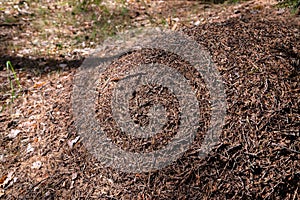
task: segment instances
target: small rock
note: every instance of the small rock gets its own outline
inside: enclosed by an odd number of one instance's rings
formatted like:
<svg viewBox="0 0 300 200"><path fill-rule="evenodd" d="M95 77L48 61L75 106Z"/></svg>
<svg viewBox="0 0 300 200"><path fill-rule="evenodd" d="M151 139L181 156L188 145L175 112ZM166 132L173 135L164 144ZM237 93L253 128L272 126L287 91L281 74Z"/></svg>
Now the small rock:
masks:
<svg viewBox="0 0 300 200"><path fill-rule="evenodd" d="M51 194L50 190L49 192L48 190L45 194L45 197L49 197Z"/></svg>
<svg viewBox="0 0 300 200"><path fill-rule="evenodd" d="M29 143L26 150L26 153L29 153L34 151L34 149L31 145L30 143Z"/></svg>
<svg viewBox="0 0 300 200"><path fill-rule="evenodd" d="M63 64L59 64L59 68L60 67L64 69L66 66L67 68L67 64L61 63Z"/></svg>
<svg viewBox="0 0 300 200"><path fill-rule="evenodd" d="M285 11L285 9L284 8L280 8L276 13L278 14L276 15L280 15L284 13Z"/></svg>
<svg viewBox="0 0 300 200"><path fill-rule="evenodd" d="M79 173L72 173L72 180L75 180L77 178L78 174Z"/></svg>
<svg viewBox="0 0 300 200"><path fill-rule="evenodd" d="M107 179L110 184L113 184L114 183L112 179Z"/></svg>
<svg viewBox="0 0 300 200"><path fill-rule="evenodd" d="M194 23L195 26L199 26L201 22L199 20Z"/></svg>
<svg viewBox="0 0 300 200"><path fill-rule="evenodd" d="M7 138L13 139L22 131L18 130L12 129L10 134L6 135L9 137Z"/></svg>
<svg viewBox="0 0 300 200"><path fill-rule="evenodd" d="M177 18L171 18L172 21L179 22L179 18L175 17Z"/></svg>
<svg viewBox="0 0 300 200"><path fill-rule="evenodd" d="M34 46L38 46L39 44L39 40L36 39L32 41L32 43Z"/></svg>
<svg viewBox="0 0 300 200"><path fill-rule="evenodd" d="M12 13L12 11L10 10L6 10L3 12L7 15L11 15Z"/></svg>
<svg viewBox="0 0 300 200"><path fill-rule="evenodd" d="M37 161L33 163L31 167L33 169L40 169L42 165L42 162L41 161Z"/></svg>
<svg viewBox="0 0 300 200"><path fill-rule="evenodd" d="M60 89L64 87L63 86L62 84L58 84L56 87L58 88L56 89Z"/></svg>

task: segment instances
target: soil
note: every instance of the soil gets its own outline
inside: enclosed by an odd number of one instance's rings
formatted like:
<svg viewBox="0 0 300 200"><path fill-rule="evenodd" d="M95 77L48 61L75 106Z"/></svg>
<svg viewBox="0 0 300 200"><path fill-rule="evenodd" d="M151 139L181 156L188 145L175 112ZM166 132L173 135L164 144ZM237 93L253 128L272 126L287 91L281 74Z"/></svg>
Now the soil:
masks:
<svg viewBox="0 0 300 200"><path fill-rule="evenodd" d="M210 153L204 159L198 156L202 136L207 127L199 130L191 148L181 157L165 168L143 173L125 173L103 165L87 150L76 130L71 102L74 80L77 69L95 44L86 42L87 47L72 45L72 39L62 36L61 43L68 44L63 48L49 43L39 48L56 50L52 52L41 51L37 54L23 50L32 48L32 35L20 33L35 33L40 31L32 29L32 21L26 22L22 16L12 23L0 23L0 56L1 102L4 106L0 115L0 199L164 199L299 199L300 161L299 115L300 51L300 15L292 15L288 9L277 8L274 1L248 1L237 4L220 5L204 4L198 1L147 1L143 2L127 1L131 27L160 26L163 18L169 29L182 31L208 50L221 75L225 85L227 106L226 119L219 141ZM168 143L170 137L175 136L178 119L178 103L169 91L154 86L142 88L131 101L131 116L139 125L148 124L146 115L151 105L142 106L147 100L158 103L145 94L149 90L159 97L157 101L167 107L168 125L172 130L163 132L148 140L135 140L121 133L112 118L109 106L112 87L104 91L99 90L99 96L95 105L95 115L113 142L126 150L136 152L156 150ZM117 60L99 79L99 89L110 78L111 87L123 72L139 63L148 62L164 63L182 72L198 92L197 96L203 107L201 120L205 125L209 124L208 109L204 106L210 103L198 97L209 95L198 73L190 73L194 69L175 55L173 60L169 61L170 54L158 51L146 49L127 54ZM4 65L8 59L14 65L22 88L17 90L18 98L11 100L11 88L7 77L13 78ZM20 49L10 50L10 38L18 37ZM49 10L55 3L49 0ZM67 26L62 26L61 30L67 30ZM88 25L86 32L92 31ZM141 100L141 104L134 103Z"/></svg>

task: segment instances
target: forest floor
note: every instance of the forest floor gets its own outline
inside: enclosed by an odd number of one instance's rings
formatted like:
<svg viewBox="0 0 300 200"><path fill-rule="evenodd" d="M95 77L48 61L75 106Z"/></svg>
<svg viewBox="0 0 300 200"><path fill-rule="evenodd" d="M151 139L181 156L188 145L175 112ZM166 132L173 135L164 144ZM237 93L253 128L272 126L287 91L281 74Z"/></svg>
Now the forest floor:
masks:
<svg viewBox="0 0 300 200"><path fill-rule="evenodd" d="M115 1L94 1L85 5L83 1L49 0L42 3L38 1L8 1L0 2L0 170L0 199L174 199L300 199L300 138L299 134L300 120L299 108L300 58L300 21L299 10L280 7L277 1L270 0L248 1L237 3L213 4L196 1ZM141 27L158 27L170 29L174 31L181 30L207 49L221 75L225 85L227 109L226 118L219 141L211 152L204 158L199 158L197 154L203 133L199 131L196 139L182 157L163 169L142 173L125 173L110 167L106 167L89 152L78 135L74 121L71 102L74 76L85 58L106 38L127 30ZM152 62L167 59L168 54L155 56L155 51L138 52L123 56L119 62L133 65L150 58ZM9 60L18 79L13 76L13 72L6 67ZM111 134L112 142L121 139L118 135ZM192 76L190 80L195 81L197 77ZM184 63L179 69L187 67ZM171 61L170 66L177 67ZM113 127L113 132L117 132L117 128ZM102 98L111 94L105 93Z"/></svg>

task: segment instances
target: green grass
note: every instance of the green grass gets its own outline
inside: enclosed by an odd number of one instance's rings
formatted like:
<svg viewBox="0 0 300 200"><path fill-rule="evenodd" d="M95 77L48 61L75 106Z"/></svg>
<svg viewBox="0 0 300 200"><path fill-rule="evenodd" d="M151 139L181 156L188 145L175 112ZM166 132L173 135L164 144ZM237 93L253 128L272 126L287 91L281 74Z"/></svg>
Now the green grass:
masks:
<svg viewBox="0 0 300 200"><path fill-rule="evenodd" d="M289 8L291 9L291 13L294 14L296 13L298 8L300 5L300 0L284 0L286 1L279 2L276 6L276 7L281 8Z"/></svg>
<svg viewBox="0 0 300 200"><path fill-rule="evenodd" d="M39 42L47 40L54 43L51 47L51 55L62 54L67 51L72 51L72 49L82 48L82 44L85 43L88 48L91 43L93 45L98 44L106 38L119 32L132 25L132 20L130 17L130 10L125 0L114 0L115 6L111 7L109 1L101 0L82 0L78 1L64 0L52 1L48 3L38 0L30 0L26 1L28 7L29 14L24 17L30 21L29 29L31 29L32 33L37 33L34 38ZM8 8L17 12L13 5L20 5L18 0L13 0L9 2L4 1L0 8L10 7ZM5 23L14 23L20 21L20 17L14 17L7 15L4 16ZM73 44L69 49L62 48L66 42ZM8 46L8 51L15 51L14 46ZM71 30L71 33L63 30Z"/></svg>
<svg viewBox="0 0 300 200"><path fill-rule="evenodd" d="M11 101L13 104L14 100L18 97L18 90L15 88L17 87L19 89L22 89L22 87L13 66L10 61L7 61L6 63L6 67L9 74L8 75L8 81L10 85L11 95ZM11 74L13 75L13 79L11 78ZM16 83L16 86L15 85Z"/></svg>
<svg viewBox="0 0 300 200"><path fill-rule="evenodd" d="M300 1L300 0L285 0L283 1L278 3L277 6L280 7L296 7L298 3L299 5Z"/></svg>
<svg viewBox="0 0 300 200"><path fill-rule="evenodd" d="M6 64L7 73L8 73L7 79L8 79L10 93L9 91L9 94L7 90L3 91L0 92L3 93L4 96L10 96L10 100L6 101L5 102L3 105L1 105L0 113L4 111L7 105L9 105L13 103L16 98L18 98L19 94L20 90L21 92L22 87L16 72L11 62L9 61L7 61Z"/></svg>

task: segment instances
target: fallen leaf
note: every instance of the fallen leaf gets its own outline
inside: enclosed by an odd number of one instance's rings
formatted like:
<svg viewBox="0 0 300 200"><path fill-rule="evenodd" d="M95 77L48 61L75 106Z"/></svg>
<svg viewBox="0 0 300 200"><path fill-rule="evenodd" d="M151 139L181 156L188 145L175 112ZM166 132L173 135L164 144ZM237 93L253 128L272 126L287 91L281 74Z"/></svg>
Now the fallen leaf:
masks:
<svg viewBox="0 0 300 200"><path fill-rule="evenodd" d="M9 172L7 176L6 175L5 179L1 185L4 187L13 179L13 173L15 172Z"/></svg>
<svg viewBox="0 0 300 200"><path fill-rule="evenodd" d="M39 83L35 83L33 87L35 88L39 88L43 87L46 83L47 82L37 82Z"/></svg>
<svg viewBox="0 0 300 200"><path fill-rule="evenodd" d="M0 184L2 184L7 177L7 175L5 175L1 177L0 180Z"/></svg>
<svg viewBox="0 0 300 200"><path fill-rule="evenodd" d="M76 138L70 141L68 141L68 144L70 148L73 148L74 144L76 144L80 138L80 136L77 136Z"/></svg>

